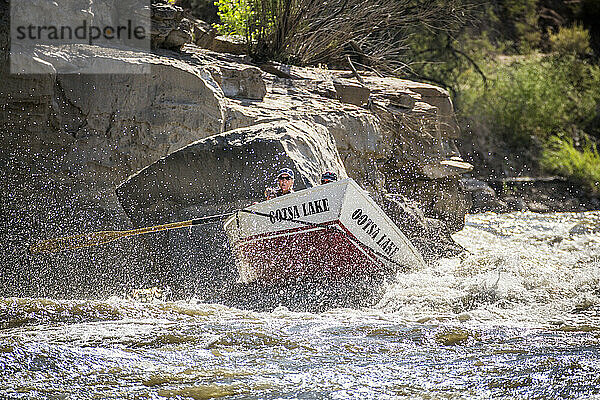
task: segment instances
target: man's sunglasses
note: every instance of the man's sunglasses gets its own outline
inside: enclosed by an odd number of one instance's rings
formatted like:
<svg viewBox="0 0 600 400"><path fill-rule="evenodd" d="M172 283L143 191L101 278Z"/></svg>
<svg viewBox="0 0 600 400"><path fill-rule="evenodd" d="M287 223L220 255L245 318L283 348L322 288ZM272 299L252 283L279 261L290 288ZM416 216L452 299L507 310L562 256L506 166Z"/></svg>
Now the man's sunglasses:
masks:
<svg viewBox="0 0 600 400"><path fill-rule="evenodd" d="M293 179L289 176L282 176L278 177L278 180L291 180Z"/></svg>

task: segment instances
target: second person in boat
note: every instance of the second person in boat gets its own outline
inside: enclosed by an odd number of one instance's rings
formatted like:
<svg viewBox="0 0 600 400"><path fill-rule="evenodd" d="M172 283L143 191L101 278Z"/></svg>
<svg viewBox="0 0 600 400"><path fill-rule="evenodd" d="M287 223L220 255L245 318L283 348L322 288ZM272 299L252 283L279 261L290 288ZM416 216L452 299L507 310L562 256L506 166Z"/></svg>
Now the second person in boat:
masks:
<svg viewBox="0 0 600 400"><path fill-rule="evenodd" d="M337 181L337 175L335 172L331 171L325 171L321 176L321 184L324 184Z"/></svg>

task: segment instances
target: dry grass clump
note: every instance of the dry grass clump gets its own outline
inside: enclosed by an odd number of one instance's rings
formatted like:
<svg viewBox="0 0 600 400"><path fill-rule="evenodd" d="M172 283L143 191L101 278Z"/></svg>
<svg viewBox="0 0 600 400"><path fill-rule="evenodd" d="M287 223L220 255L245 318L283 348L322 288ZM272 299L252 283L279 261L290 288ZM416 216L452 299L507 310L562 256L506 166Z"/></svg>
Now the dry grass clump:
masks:
<svg viewBox="0 0 600 400"><path fill-rule="evenodd" d="M405 66L400 60L407 42L415 27L437 30L447 30L462 23L468 14L464 11L469 8L465 0L438 1L434 0L419 1L409 0L329 0L325 2L316 0L220 0L218 3L222 22L221 31L246 36L251 55L259 59L278 59L302 65L315 65L323 63L337 65L346 63L346 57L349 53L356 62L396 72Z"/></svg>

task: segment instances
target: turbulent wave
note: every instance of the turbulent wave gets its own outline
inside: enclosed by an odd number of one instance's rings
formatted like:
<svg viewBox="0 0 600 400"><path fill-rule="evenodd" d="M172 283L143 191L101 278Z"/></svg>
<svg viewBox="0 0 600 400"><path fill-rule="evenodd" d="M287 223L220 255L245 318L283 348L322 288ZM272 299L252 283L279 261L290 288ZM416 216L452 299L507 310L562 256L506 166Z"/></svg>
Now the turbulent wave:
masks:
<svg viewBox="0 0 600 400"><path fill-rule="evenodd" d="M385 287L381 300L373 307L356 307L327 298L325 310L298 312L282 306L267 311L207 303L203 298L174 302L156 300L148 303L115 297L104 300L60 300L44 298L0 298L0 399L116 399L133 398L166 399L252 398L261 399L303 398L312 399L514 398L600 398L600 235L595 221L600 220L600 213L539 215L527 213L501 215L483 214L468 217L466 228L454 236L468 251L464 256L441 260L417 271L400 275ZM323 303L323 291L310 291L314 305ZM301 300L304 293L286 296L289 301ZM255 305L260 296L245 304Z"/></svg>
<svg viewBox="0 0 600 400"><path fill-rule="evenodd" d="M600 214L596 212L575 214L548 214L518 213L498 215L491 213L469 216L465 229L453 237L468 250L466 254L458 258L441 260L422 270L401 276L388 289L377 307L384 311L397 313L409 319L446 318L504 324L554 325L560 327L592 325L600 329L600 233L596 232L600 224Z"/></svg>

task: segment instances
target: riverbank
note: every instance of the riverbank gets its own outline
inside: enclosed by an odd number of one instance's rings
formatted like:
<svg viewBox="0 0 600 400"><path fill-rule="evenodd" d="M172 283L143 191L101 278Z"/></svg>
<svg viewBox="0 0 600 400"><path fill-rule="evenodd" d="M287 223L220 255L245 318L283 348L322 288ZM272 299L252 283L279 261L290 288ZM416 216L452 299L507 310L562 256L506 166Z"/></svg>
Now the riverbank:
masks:
<svg viewBox="0 0 600 400"><path fill-rule="evenodd" d="M287 65L273 62L257 63L231 49L215 47L221 38L199 32L206 25L169 1L152 1L152 50L122 49L77 43L60 49L40 43L21 55L46 73L34 75L9 73L8 40L0 40L0 69L6 77L0 87L0 168L1 209L8 210L0 218L6 229L0 235L0 249L7 257L0 282L3 295L93 296L121 291L121 287L140 283L151 288L158 281L168 281L175 292L219 291L232 274L228 267L215 273L214 264L227 265L232 256L221 226L211 225L184 232L163 232L63 254L29 255L27 247L44 239L105 230L125 230L229 212L264 199L264 187L273 185L276 171L284 166L295 171L295 190L319 185L321 173L331 169L341 178L351 177L374 198L400 228L432 232L437 235L420 235L425 249L434 249L433 259L456 251L450 235L463 228L467 205L458 178L472 167L461 160L454 141L460 136L449 93L438 86L365 72ZM88 64L102 63L107 69L103 74L60 74L60 67L68 64L73 71ZM48 13L72 13L79 19L80 7L73 1L60 5L49 3ZM110 20L109 7L94 9L98 18ZM121 74L143 64L149 74ZM0 33L9 34L9 18L0 20ZM47 274L64 277L61 283L43 281ZM405 204L419 200L421 209L414 210ZM8 3L0 0L0 10L8 12ZM448 246L439 246L438 236L445 238ZM403 193L391 184L401 180Z"/></svg>

